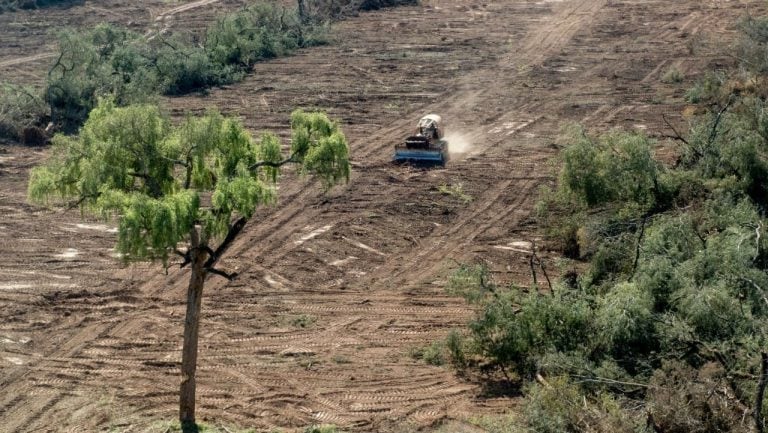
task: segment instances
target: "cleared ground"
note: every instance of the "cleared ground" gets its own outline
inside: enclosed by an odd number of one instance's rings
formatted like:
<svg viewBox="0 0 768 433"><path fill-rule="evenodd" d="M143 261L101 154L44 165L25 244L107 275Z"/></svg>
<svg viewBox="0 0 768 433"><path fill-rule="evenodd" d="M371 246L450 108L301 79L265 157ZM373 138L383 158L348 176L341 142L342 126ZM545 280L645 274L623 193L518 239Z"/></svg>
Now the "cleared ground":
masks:
<svg viewBox="0 0 768 433"><path fill-rule="evenodd" d="M341 121L351 143L355 171L349 184L323 194L317 184L287 173L278 205L260 210L221 265L241 275L231 284L212 276L204 300L198 382L199 419L248 427L298 429L314 423L333 423L351 431L411 431L448 419L514 410L517 399L491 394L447 368L429 366L412 358L408 351L444 337L451 328L462 326L472 314L462 300L444 294L445 278L458 262L487 261L498 280L532 284L524 242L535 241L534 205L539 187L552 180L550 161L557 152L556 137L563 123L576 121L598 130L620 127L642 129L655 136L671 134L661 115L684 131L682 94L696 74L731 61L711 47L732 40L739 17L764 12L764 1L712 0L576 0L540 1L422 0L422 5L362 14L336 26L335 43L257 66L244 82L201 95L164 100L174 117L214 107L241 118L254 133L267 128L285 135L290 111L297 107L325 109ZM28 170L44 158L46 150L0 145L0 242L5 250L0 279L0 431L144 431L159 420L175 418L186 272L157 265L121 266L113 254L114 230L97 221L84 221L78 211L50 211L24 204ZM106 19L133 25L139 32L168 27L199 29L218 11L235 8L243 2L213 1L173 4L157 0L133 7L117 1L91 1L69 8L0 15L0 75L35 84L44 78L51 48L45 33L54 24L88 25ZM466 147L443 169L424 170L388 164L395 144L407 136L420 116L429 112L442 114L452 141ZM686 77L683 83L664 84L661 77L674 66ZM439 192L442 185L459 187L472 201ZM555 255L539 254L556 273Z"/></svg>

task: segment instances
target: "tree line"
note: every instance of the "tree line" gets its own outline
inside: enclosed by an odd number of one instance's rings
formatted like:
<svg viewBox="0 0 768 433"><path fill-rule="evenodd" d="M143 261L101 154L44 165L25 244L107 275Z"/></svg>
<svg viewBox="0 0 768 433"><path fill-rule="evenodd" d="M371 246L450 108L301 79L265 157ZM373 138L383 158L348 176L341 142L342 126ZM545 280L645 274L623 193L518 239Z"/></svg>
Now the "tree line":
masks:
<svg viewBox="0 0 768 433"><path fill-rule="evenodd" d="M251 4L238 11L219 16L201 35L180 31L140 34L119 26L105 23L90 29L66 29L57 31L58 50L42 89L0 82L0 137L23 141L29 128L41 128L51 122L62 132L74 133L81 126L100 97L108 95L120 106L154 101L158 95L180 95L240 81L256 62L288 55L299 49L325 44L329 41L330 23L360 11L407 4L416 4L417 0L297 0L295 8L262 1Z"/></svg>

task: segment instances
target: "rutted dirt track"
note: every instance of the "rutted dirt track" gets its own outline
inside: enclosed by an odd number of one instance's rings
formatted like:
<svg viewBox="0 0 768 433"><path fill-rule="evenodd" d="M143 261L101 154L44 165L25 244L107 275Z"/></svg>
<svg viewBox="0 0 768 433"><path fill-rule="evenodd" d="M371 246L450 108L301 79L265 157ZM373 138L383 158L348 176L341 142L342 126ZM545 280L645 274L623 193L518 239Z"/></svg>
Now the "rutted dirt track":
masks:
<svg viewBox="0 0 768 433"><path fill-rule="evenodd" d="M514 408L515 399L484 396L478 386L455 375L450 369L428 366L409 357L409 349L424 346L464 323L472 315L461 300L444 295L444 278L457 261L486 260L499 280L530 284L526 254L508 245L534 237L531 213L539 187L551 178L548 162L555 153L554 138L564 122L579 121L599 130L619 126L666 134L661 115L681 124L683 85L661 84L661 76L673 65L689 77L727 60L711 53L705 41L732 38L733 24L747 9L756 14L764 5L759 1L689 0L586 0L536 1L424 0L422 6L368 13L337 25L337 43L259 65L243 83L201 95L166 100L174 116L212 106L241 117L249 129L287 131L289 113L294 107L323 108L341 120L351 142L355 170L350 184L322 195L317 184L288 175L280 188L281 203L258 213L221 265L241 275L231 284L212 277L204 299L198 383L199 417L243 426L297 428L324 421L355 431L411 431L444 419ZM5 319L0 325L0 431L91 431L111 427L142 432L156 421L175 417L186 273L171 267L167 274L157 265L120 267L111 253L114 232L97 222L83 223L78 212L50 212L23 204L28 169L44 157L45 151L6 145L0 148L0 240L7 251L0 272L0 308ZM443 115L450 132L462 134L471 144L469 153L455 156L445 169L421 170L389 165L393 145L409 132L420 115L431 111ZM45 74L44 64L17 61L35 55L31 41L0 49L0 73L25 65L16 75L32 82ZM202 1L195 13L177 7L172 25L199 29L218 7L234 8L238 3ZM473 200L468 203L438 192L439 185L460 185ZM49 14L76 14L105 7L99 1ZM160 13L132 18L148 30ZM1 35L21 32L11 25Z"/></svg>

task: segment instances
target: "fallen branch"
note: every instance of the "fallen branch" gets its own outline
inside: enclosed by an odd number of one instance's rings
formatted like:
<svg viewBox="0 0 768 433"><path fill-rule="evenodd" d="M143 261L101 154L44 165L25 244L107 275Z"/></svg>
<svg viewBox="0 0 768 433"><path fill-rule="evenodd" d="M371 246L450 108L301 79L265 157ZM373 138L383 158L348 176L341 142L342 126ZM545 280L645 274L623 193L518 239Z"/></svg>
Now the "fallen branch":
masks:
<svg viewBox="0 0 768 433"><path fill-rule="evenodd" d="M672 130L675 135L673 136L664 135L665 138L670 138L678 140L682 142L687 145L689 145L689 143L677 130L668 120L664 114L662 114L662 118L667 126Z"/></svg>

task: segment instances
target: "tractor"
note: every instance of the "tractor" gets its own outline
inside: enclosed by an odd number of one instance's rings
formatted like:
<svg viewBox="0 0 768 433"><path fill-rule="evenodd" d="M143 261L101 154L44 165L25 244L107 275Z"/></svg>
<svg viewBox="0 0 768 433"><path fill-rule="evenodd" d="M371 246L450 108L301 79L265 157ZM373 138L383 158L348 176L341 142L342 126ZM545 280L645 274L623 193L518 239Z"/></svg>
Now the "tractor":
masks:
<svg viewBox="0 0 768 433"><path fill-rule="evenodd" d="M449 155L448 150L448 143L443 137L443 130L440 116L435 114L430 114L421 118L417 126L416 135L410 136L402 143L395 146L395 152L393 161L397 163L410 163L428 165L439 165L444 166L448 160Z"/></svg>

